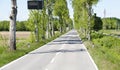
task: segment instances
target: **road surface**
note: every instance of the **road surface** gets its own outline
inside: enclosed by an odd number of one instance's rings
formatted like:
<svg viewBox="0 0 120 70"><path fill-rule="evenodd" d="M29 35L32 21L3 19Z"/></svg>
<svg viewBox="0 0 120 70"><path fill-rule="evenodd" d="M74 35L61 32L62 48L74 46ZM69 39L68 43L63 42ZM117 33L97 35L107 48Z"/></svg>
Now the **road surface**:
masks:
<svg viewBox="0 0 120 70"><path fill-rule="evenodd" d="M72 30L58 38L47 44L35 50L20 58L2 67L1 68L0 70L98 70L97 66L96 65L91 57L88 52L84 45L83 45L81 40L80 39L78 34L77 31L73 30Z"/></svg>

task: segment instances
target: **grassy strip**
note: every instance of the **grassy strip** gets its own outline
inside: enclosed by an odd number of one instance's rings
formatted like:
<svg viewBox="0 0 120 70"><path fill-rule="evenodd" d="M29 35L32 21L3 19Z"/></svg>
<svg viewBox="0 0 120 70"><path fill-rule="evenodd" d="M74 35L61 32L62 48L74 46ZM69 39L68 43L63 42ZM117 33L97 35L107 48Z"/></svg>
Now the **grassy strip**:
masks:
<svg viewBox="0 0 120 70"><path fill-rule="evenodd" d="M86 41L83 43L87 46L88 50L92 56L96 63L99 69L100 70L120 70L120 39L114 37L108 36L96 37L94 36L92 40L92 44L90 41Z"/></svg>
<svg viewBox="0 0 120 70"><path fill-rule="evenodd" d="M98 32L101 32L113 35L120 35L120 30L102 30Z"/></svg>
<svg viewBox="0 0 120 70"><path fill-rule="evenodd" d="M56 35L56 36L46 40L41 41L38 43L31 43L29 48L28 45L25 43L28 41L22 41L19 43L17 43L17 50L15 51L10 51L9 52L8 47L6 47L0 46L0 67L18 58L28 53L29 52L34 50L47 43L51 41L61 35Z"/></svg>

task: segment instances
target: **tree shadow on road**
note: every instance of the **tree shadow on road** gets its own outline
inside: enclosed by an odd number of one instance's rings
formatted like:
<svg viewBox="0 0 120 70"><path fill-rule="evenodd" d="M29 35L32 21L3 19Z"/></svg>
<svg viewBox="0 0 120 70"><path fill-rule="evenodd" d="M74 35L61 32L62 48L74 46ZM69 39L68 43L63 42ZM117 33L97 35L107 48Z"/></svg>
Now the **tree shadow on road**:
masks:
<svg viewBox="0 0 120 70"><path fill-rule="evenodd" d="M85 52L87 50L83 49L75 49L73 50L64 49L60 50L50 50L46 51L36 52L28 53L31 54L40 54L53 53L59 53L57 52L66 53L70 53L81 52Z"/></svg>
<svg viewBox="0 0 120 70"><path fill-rule="evenodd" d="M80 40L56 40L52 42L47 44L48 45L54 45L67 44L82 44L82 41Z"/></svg>

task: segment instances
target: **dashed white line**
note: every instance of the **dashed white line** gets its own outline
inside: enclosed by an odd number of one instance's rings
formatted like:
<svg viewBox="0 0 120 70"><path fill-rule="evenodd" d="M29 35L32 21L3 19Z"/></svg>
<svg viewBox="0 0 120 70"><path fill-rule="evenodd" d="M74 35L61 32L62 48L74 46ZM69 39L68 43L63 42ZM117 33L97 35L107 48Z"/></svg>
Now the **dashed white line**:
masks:
<svg viewBox="0 0 120 70"><path fill-rule="evenodd" d="M50 63L53 63L55 60L55 58L53 58Z"/></svg>
<svg viewBox="0 0 120 70"><path fill-rule="evenodd" d="M47 68L44 70L49 70Z"/></svg>
<svg viewBox="0 0 120 70"><path fill-rule="evenodd" d="M59 51L56 55L56 56L62 53L60 52Z"/></svg>

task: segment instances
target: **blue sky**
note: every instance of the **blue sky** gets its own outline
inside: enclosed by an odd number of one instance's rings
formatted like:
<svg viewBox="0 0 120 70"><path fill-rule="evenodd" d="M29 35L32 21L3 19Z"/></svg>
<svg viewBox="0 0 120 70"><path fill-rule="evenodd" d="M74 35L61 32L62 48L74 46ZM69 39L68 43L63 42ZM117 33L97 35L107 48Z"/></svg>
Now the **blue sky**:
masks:
<svg viewBox="0 0 120 70"><path fill-rule="evenodd" d="M98 16L103 17L104 16L103 14L104 8L106 11L106 17L115 17L120 18L120 7L119 9L120 5L120 0L100 0L100 1L97 5L92 8L94 8L94 12L96 12ZM0 5L0 20L9 20L9 18L11 7L11 2L10 1L12 0L1 0ZM21 20L19 21L23 20L27 20L28 18L28 13L27 4L27 0L17 0L18 10L17 20ZM72 11L74 10L72 10L70 5L67 5L70 7L70 11L71 13L70 14L72 18L73 16L72 17L73 13Z"/></svg>
<svg viewBox="0 0 120 70"><path fill-rule="evenodd" d="M0 20L9 20L9 17L11 9L11 0L1 0L0 5ZM17 0L18 10L17 20L27 20L28 18L28 13L27 4L27 0Z"/></svg>
<svg viewBox="0 0 120 70"><path fill-rule="evenodd" d="M120 0L100 0L98 4L94 7L94 12L98 13L97 14L97 16L104 17L104 13L103 15L104 11L105 8L106 12L106 17L115 17L120 18Z"/></svg>

